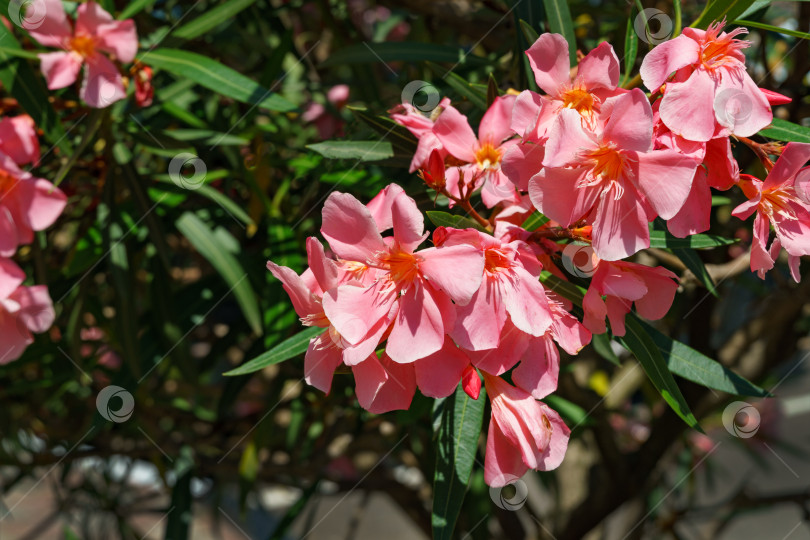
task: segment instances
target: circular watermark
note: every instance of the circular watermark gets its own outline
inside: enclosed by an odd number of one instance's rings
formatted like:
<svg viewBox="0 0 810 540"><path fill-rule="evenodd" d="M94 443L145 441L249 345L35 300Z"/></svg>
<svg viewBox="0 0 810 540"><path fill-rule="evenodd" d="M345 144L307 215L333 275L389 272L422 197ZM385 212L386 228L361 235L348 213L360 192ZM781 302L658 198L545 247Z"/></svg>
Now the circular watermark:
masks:
<svg viewBox="0 0 810 540"><path fill-rule="evenodd" d="M96 399L96 404L99 414L106 420L117 423L122 423L128 420L133 414L135 405L133 395L122 387L111 385L102 389L99 393Z"/></svg>
<svg viewBox="0 0 810 540"><path fill-rule="evenodd" d="M525 504L528 498L528 487L520 478L510 475L506 475L509 480L505 486L498 488L494 487L490 487L489 492L490 497L494 504L503 510L516 511L522 508Z"/></svg>
<svg viewBox="0 0 810 540"><path fill-rule="evenodd" d="M733 88L727 88L716 95L714 102L714 110L717 121L733 133L736 127L747 121L751 116L753 109L753 104L751 98L744 93L741 89Z"/></svg>
<svg viewBox="0 0 810 540"><path fill-rule="evenodd" d="M439 104L441 100L440 94L437 88L428 82L420 80L415 80L408 83L404 88L401 95L401 101L411 105L423 113L429 113L435 109Z"/></svg>
<svg viewBox="0 0 810 540"><path fill-rule="evenodd" d="M638 13L634 20L634 29L640 40L652 45L657 45L671 38L674 32L674 24L671 17L664 12L655 8L647 8Z"/></svg>
<svg viewBox="0 0 810 540"><path fill-rule="evenodd" d="M563 266L569 274L582 278L587 278L593 276L602 260L596 255L595 251L591 245L575 243L567 244L561 255Z"/></svg>
<svg viewBox="0 0 810 540"><path fill-rule="evenodd" d="M46 0L10 0L8 7L8 11L9 19L16 25L27 30L36 30L44 23L47 12Z"/></svg>
<svg viewBox="0 0 810 540"><path fill-rule="evenodd" d="M177 186L184 189L195 190L200 188L204 183L207 173L207 168L204 162L196 155L189 153L180 153L171 160L168 168L168 172L171 179ZM193 168L193 173L189 170Z"/></svg>
<svg viewBox="0 0 810 540"><path fill-rule="evenodd" d="M731 435L740 438L751 438L756 434L760 426L761 419L759 411L752 405L748 403L740 401L735 401L728 405L724 410L722 414L722 421L725 428Z"/></svg>

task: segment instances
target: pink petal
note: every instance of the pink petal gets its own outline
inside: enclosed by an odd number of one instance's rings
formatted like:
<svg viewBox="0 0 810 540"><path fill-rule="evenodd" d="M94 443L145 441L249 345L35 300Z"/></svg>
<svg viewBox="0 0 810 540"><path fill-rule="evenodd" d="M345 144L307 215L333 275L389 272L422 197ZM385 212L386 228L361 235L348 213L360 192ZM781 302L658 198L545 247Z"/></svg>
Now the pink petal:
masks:
<svg viewBox="0 0 810 540"><path fill-rule="evenodd" d="M365 205L376 224L379 232L382 233L393 227L393 204L396 199L405 193L403 188L397 184L392 183L384 188L372 199Z"/></svg>
<svg viewBox="0 0 810 540"><path fill-rule="evenodd" d="M553 322L551 331L554 339L568 354L575 355L591 341L591 332L573 316L565 312L556 314Z"/></svg>
<svg viewBox="0 0 810 540"><path fill-rule="evenodd" d="M602 42L594 49L587 54L579 63L575 81L581 83L589 90L600 88L614 89L618 86L620 74L619 60L612 46L607 42Z"/></svg>
<svg viewBox="0 0 810 540"><path fill-rule="evenodd" d="M305 357L304 368L306 383L328 394L330 390L334 373L338 366L342 364L342 354L339 348L334 345L327 332L312 339L309 344Z"/></svg>
<svg viewBox="0 0 810 540"><path fill-rule="evenodd" d="M41 71L47 82L48 89L53 90L64 88L71 85L77 80L78 74L83 62L82 58L77 54L70 52L53 52L39 55L41 63Z"/></svg>
<svg viewBox="0 0 810 540"><path fill-rule="evenodd" d="M326 256L323 246L317 238L309 237L306 242L306 246L308 257L309 268L316 280L318 287L322 292L338 286L340 279L340 272L336 261Z"/></svg>
<svg viewBox="0 0 810 540"><path fill-rule="evenodd" d="M717 89L717 93L714 103L717 122L728 129L730 133L740 136L749 137L768 126L772 122L773 116L770 105L767 99L747 73L741 73L741 81L732 79L730 76L722 78Z"/></svg>
<svg viewBox="0 0 810 540"><path fill-rule="evenodd" d="M709 74L702 70L697 70L686 81L668 83L660 108L660 116L665 125L675 134L693 141L709 141L715 133L715 112L714 108L715 82Z"/></svg>
<svg viewBox="0 0 810 540"><path fill-rule="evenodd" d="M615 296L608 296L605 302L606 303L608 318L610 322L613 335L618 336L624 336L626 332L624 321L627 314L631 309L631 302Z"/></svg>
<svg viewBox="0 0 810 540"><path fill-rule="evenodd" d="M0 300L6 299L22 284L25 279L25 274L13 261L4 258L0 258Z"/></svg>
<svg viewBox="0 0 810 540"><path fill-rule="evenodd" d="M552 320L547 298L543 286L539 283L538 279L530 274L524 268L516 267L512 269L515 277L513 284L503 284L503 301L512 321L517 328L533 336L541 336L550 328Z"/></svg>
<svg viewBox="0 0 810 540"><path fill-rule="evenodd" d="M417 207L413 199L403 193L394 200L392 207L392 213L393 235L396 242L400 248L411 254L426 237L424 233L424 217Z"/></svg>
<svg viewBox="0 0 810 540"><path fill-rule="evenodd" d="M468 350L467 354L475 366L484 371L493 375L499 375L511 369L522 357L528 346L531 336L516 328L511 322L507 321L503 327L497 347L486 350Z"/></svg>
<svg viewBox="0 0 810 540"><path fill-rule="evenodd" d="M706 180L707 176L706 169L698 167L695 174L689 194L683 206L676 215L669 219L667 223L668 230L674 235L681 238L706 231L710 228L711 210L711 203L712 195Z"/></svg>
<svg viewBox="0 0 810 540"><path fill-rule="evenodd" d="M27 330L19 325L15 315L7 312L0 306L0 365L3 365L19 358L23 353L29 344L33 343L33 338Z"/></svg>
<svg viewBox="0 0 810 540"><path fill-rule="evenodd" d="M492 104L485 113L480 123L479 128L478 139L483 142L489 142L495 145L499 145L504 140L514 135L510 126L512 119L512 113L515 102L515 96L511 95L497 96Z"/></svg>
<svg viewBox="0 0 810 540"><path fill-rule="evenodd" d="M379 363L387 376L369 404L365 398L361 401L360 396L361 381L357 381L358 400L363 408L374 414L381 414L395 410L407 410L410 406L416 387L416 379L413 365L401 365L392 361L384 354ZM372 386L377 384L379 380L378 369L374 367L377 376L368 380L363 378L362 384ZM377 357L370 357L368 361L362 363L361 366L367 363ZM358 372L353 368L356 378Z"/></svg>
<svg viewBox="0 0 810 540"><path fill-rule="evenodd" d="M471 245L457 245L421 250L418 254L423 260L418 264L423 275L437 288L442 290L454 301L460 305L466 305L481 286L485 262L481 250Z"/></svg>
<svg viewBox="0 0 810 540"><path fill-rule="evenodd" d="M513 146L505 153L501 163L501 169L506 176L515 186L519 191L527 191L529 188L529 180L542 169L542 162L544 158L544 146L537 144L528 143L526 144L517 144Z"/></svg>
<svg viewBox="0 0 810 540"><path fill-rule="evenodd" d="M466 162L475 162L475 149L478 143L477 139L465 116L453 107L449 107L440 114L433 127L433 131L440 141L446 150L456 158Z"/></svg>
<svg viewBox="0 0 810 540"><path fill-rule="evenodd" d="M29 287L19 287L8 298L19 304L20 308L15 315L22 324L29 330L34 333L43 333L50 329L55 319L55 314L52 301L48 291L47 286L41 285Z"/></svg>
<svg viewBox="0 0 810 540"><path fill-rule="evenodd" d="M355 378L355 391L360 406L367 410L373 406L374 400L388 379L388 374L380 362L376 355L371 355L364 361L351 367Z"/></svg>
<svg viewBox="0 0 810 540"><path fill-rule="evenodd" d="M395 293L381 293L382 284L369 287L362 287L346 284L325 292L322 303L324 312L341 337L349 343L354 345L359 344L376 325L382 319L388 315L395 300Z"/></svg>
<svg viewBox="0 0 810 540"><path fill-rule="evenodd" d="M636 272L632 271L637 266L621 263L612 264L610 263L603 263L607 266L606 271L601 273L600 286L600 290L603 295L614 296L629 300L636 300L642 298L648 291L646 284Z"/></svg>
<svg viewBox="0 0 810 540"><path fill-rule="evenodd" d="M546 33L541 35L526 52L538 86L549 95L556 96L559 92L561 86L570 82L569 74L570 70L569 49L568 44L564 37L558 34Z"/></svg>
<svg viewBox="0 0 810 540"><path fill-rule="evenodd" d="M545 336L530 340L530 344L521 362L512 372L512 379L515 385L530 393L536 399L542 399L556 390L558 381L560 362L559 352L550 336Z"/></svg>
<svg viewBox="0 0 810 540"><path fill-rule="evenodd" d="M528 90L524 90L516 98L512 109L511 128L514 132L526 139L534 140L531 135L535 129L542 110L546 102L544 98L535 92Z"/></svg>
<svg viewBox="0 0 810 540"><path fill-rule="evenodd" d="M33 0L29 2L23 2L12 4L21 8L20 19L23 27L28 31L30 35L42 45L47 47L64 48L66 40L71 37L72 31L61 0Z"/></svg>
<svg viewBox="0 0 810 540"><path fill-rule="evenodd" d="M303 319L323 312L320 302L306 285L299 275L298 275L290 268L279 266L272 262L268 261L267 268L274 276L281 281L284 289L290 297L294 308L299 317Z"/></svg>
<svg viewBox="0 0 810 540"><path fill-rule="evenodd" d="M637 155L637 175L636 180L640 189L657 213L664 219L669 219L678 213L683 206L690 192L692 183L698 163L693 159L673 150L662 149Z"/></svg>
<svg viewBox="0 0 810 540"><path fill-rule="evenodd" d="M782 184L791 183L798 173L807 163L810 159L810 143L789 142L785 146L780 156L763 184L763 189L773 188Z"/></svg>
<svg viewBox="0 0 810 540"><path fill-rule="evenodd" d="M0 120L0 150L11 158L19 165L35 162L39 160L40 150L36 129L32 118L26 114L14 117L5 117Z"/></svg>
<svg viewBox="0 0 810 540"><path fill-rule="evenodd" d="M99 27L97 35L99 41L98 48L111 54L118 60L123 63L129 63L133 61L138 51L138 39L135 24L131 18L123 21L115 21Z"/></svg>
<svg viewBox="0 0 810 540"><path fill-rule="evenodd" d="M578 183L585 175L587 171L583 168L564 169L560 168L544 168L541 172L534 176L529 183L529 193L534 206L551 219L566 227L579 220L590 211L597 199L599 190L586 186L579 187Z"/></svg>
<svg viewBox="0 0 810 540"><path fill-rule="evenodd" d="M126 97L126 92L123 86L122 77L117 67L104 55L97 53L86 59L85 74L80 91L80 98L91 107L98 108L104 108Z"/></svg>
<svg viewBox="0 0 810 540"><path fill-rule="evenodd" d="M546 471L556 469L562 462L566 453L571 432L558 413L546 405L541 402L540 406L552 426L552 429L550 441L543 453L540 469Z"/></svg>
<svg viewBox="0 0 810 540"><path fill-rule="evenodd" d="M582 161L582 152L599 148L591 136L586 133L582 126L582 118L578 112L572 109L562 109L557 119L549 131L548 140L546 144L545 157L542 165L547 168L555 168L578 164Z"/></svg>
<svg viewBox="0 0 810 540"><path fill-rule="evenodd" d="M619 149L642 152L646 152L652 148L653 122L653 114L648 99L640 89L636 88L630 92L621 96L615 101L613 111L603 131L602 140L613 142Z"/></svg>
<svg viewBox="0 0 810 540"><path fill-rule="evenodd" d="M442 293L435 293L429 290L428 286L414 283L399 299L400 304L398 314L387 342L386 352L397 363L409 363L432 354L440 350L444 343L445 327L446 322L442 319L444 314L453 307ZM453 320L451 324L447 321L447 329L452 328Z"/></svg>
<svg viewBox="0 0 810 540"><path fill-rule="evenodd" d="M584 297L583 302L584 317L583 322L584 326L594 334L604 334L607 330L605 320L607 313L607 308L601 295L592 283Z"/></svg>
<svg viewBox="0 0 810 540"><path fill-rule="evenodd" d="M469 350L485 350L497 348L501 333L507 318L504 305L500 298L499 290L492 279L486 279L468 304L457 308L457 317L455 326L452 332L453 339L462 347Z"/></svg>
<svg viewBox="0 0 810 540"><path fill-rule="evenodd" d="M520 451L514 447L497 426L495 421L491 418L488 430L484 467L485 483L494 488L503 487L514 482L525 474L529 467L523 463Z"/></svg>
<svg viewBox="0 0 810 540"><path fill-rule="evenodd" d="M642 298L635 301L635 306L639 315L649 320L657 320L663 318L667 313L672 305L673 300L678 287L677 276L664 268L659 267L655 268L645 269L643 277L647 285L648 292Z"/></svg>
<svg viewBox="0 0 810 540"><path fill-rule="evenodd" d="M645 56L640 69L640 73L645 86L651 91L655 91L668 79L671 74L688 65L697 63L699 59L700 49L698 42L686 36L680 36L674 39L666 41L656 46Z"/></svg>
<svg viewBox="0 0 810 540"><path fill-rule="evenodd" d="M424 358L418 360L413 364L418 387L425 396L435 398L442 398L451 395L458 385L466 368L470 365L470 359L453 342L450 338L446 336L444 344L441 350Z"/></svg>
<svg viewBox="0 0 810 540"><path fill-rule="evenodd" d="M729 137L722 137L713 139L706 143L705 157L703 162L708 170L707 184L716 189L725 190L729 189L739 180L740 174L739 166L733 156Z"/></svg>
<svg viewBox="0 0 810 540"><path fill-rule="evenodd" d="M322 223L321 232L337 256L343 259L365 263L377 254L385 249L385 245L369 210L352 195L333 191L325 202L322 213Z"/></svg>
<svg viewBox="0 0 810 540"><path fill-rule="evenodd" d="M649 247L649 233L647 217L642 205L638 203L631 190L626 188L624 194L617 200L612 189L602 195L602 199L597 207L596 215L593 225L593 246L599 258L610 261L626 258L640 250Z"/></svg>
<svg viewBox="0 0 810 540"><path fill-rule="evenodd" d="M18 197L24 210L24 215L27 222L34 231L44 230L51 226L62 213L66 205L66 195L58 188L46 180L39 178L31 178L31 180L23 180L17 184ZM2 165L7 168L8 163Z"/></svg>

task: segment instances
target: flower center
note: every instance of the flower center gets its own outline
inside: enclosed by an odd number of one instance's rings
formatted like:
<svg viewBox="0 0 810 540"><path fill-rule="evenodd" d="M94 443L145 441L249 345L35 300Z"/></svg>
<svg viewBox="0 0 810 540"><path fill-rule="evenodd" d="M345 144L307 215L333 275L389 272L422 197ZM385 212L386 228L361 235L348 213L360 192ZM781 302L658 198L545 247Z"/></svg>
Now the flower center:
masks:
<svg viewBox="0 0 810 540"><path fill-rule="evenodd" d="M615 180L624 175L626 162L625 156L618 150L608 147L602 147L589 153L587 157L591 159L593 164L592 172L594 177Z"/></svg>
<svg viewBox="0 0 810 540"><path fill-rule="evenodd" d="M86 59L94 54L96 46L95 38L89 36L77 35L70 39L68 47L72 51L77 53Z"/></svg>
<svg viewBox="0 0 810 540"><path fill-rule="evenodd" d="M748 31L743 28L737 28L721 36L719 35L722 28L721 23L716 23L707 30L701 50L701 61L704 67L710 71L729 64L739 64L739 61L733 54L738 51L749 46L751 43L745 40L734 39L737 35L746 33Z"/></svg>
<svg viewBox="0 0 810 540"><path fill-rule="evenodd" d="M593 95L589 92L581 88L574 88L564 92L561 95L564 107L573 109L583 115L593 112L595 105L595 100Z"/></svg>
<svg viewBox="0 0 810 540"><path fill-rule="evenodd" d="M378 260L384 268L388 269L389 275L389 280L402 286L406 286L412 282L417 276L419 272L419 263L421 258L411 253L405 252L396 246L391 248L388 252L380 254Z"/></svg>
<svg viewBox="0 0 810 540"><path fill-rule="evenodd" d="M476 161L480 168L484 170L495 168L499 166L502 155L501 151L490 143L488 142L483 144L475 154Z"/></svg>
<svg viewBox="0 0 810 540"><path fill-rule="evenodd" d="M486 249L484 253L485 259L485 271L489 273L496 273L507 270L511 267L510 261L506 254L499 250L494 248Z"/></svg>

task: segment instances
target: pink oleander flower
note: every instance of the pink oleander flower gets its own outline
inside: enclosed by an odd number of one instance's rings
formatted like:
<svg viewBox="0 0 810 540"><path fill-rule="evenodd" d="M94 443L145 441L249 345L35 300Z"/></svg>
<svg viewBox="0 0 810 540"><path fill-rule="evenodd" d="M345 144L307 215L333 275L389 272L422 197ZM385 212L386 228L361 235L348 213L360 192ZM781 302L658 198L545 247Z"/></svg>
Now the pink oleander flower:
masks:
<svg viewBox="0 0 810 540"><path fill-rule="evenodd" d="M81 3L77 9L77 18L73 28L67 17L61 0L33 0L43 5L44 20L30 27L23 24L34 39L44 46L63 49L61 52L40 54L42 72L46 79L49 89L53 90L67 87L76 81L81 67L85 67L84 78L80 90L80 98L92 107L102 108L126 97L122 76L115 64L105 53L122 63L132 62L138 50L137 35L133 19L117 21L95 2Z"/></svg>
<svg viewBox="0 0 810 540"><path fill-rule="evenodd" d="M443 161L449 154L433 131L434 122L442 112L452 107L449 98L443 98L429 116L425 115L411 103L403 103L391 109L389 113L393 120L407 128L418 140L417 148L411 162L409 172L413 172L418 169L426 167L429 157L433 151L437 151Z"/></svg>
<svg viewBox="0 0 810 540"><path fill-rule="evenodd" d="M640 69L642 80L647 88L655 92L666 82L660 111L662 120L675 133L692 141L707 141L719 135L751 136L772 123L772 114L768 98L756 85L746 71L745 58L741 50L749 46L749 42L735 37L748 31L744 28L737 28L729 32L721 32L725 22L714 23L706 30L685 27L682 35L660 44L647 54Z"/></svg>
<svg viewBox="0 0 810 540"><path fill-rule="evenodd" d="M367 208L349 194L333 192L324 204L322 232L338 259L366 265L374 272L375 282L369 285L345 284L325 292L323 300L324 311L340 336L349 344L358 344L380 321L391 320L392 324L387 340L386 354L397 363L409 363L427 357L440 350L445 342L445 334L452 330L456 317L456 306L466 305L481 285L484 263L480 250L468 245L429 248L419 251L414 251L425 239L423 218L414 201L397 186L387 188L386 196ZM393 236L384 239L379 232L393 227Z"/></svg>
<svg viewBox="0 0 810 540"><path fill-rule="evenodd" d="M570 435L570 431L557 413L546 405L536 400L528 393L509 384L501 378L484 372L484 382L492 407L492 416L489 424L485 460L485 482L492 487L502 487L523 476L529 469L542 470L552 470L559 466L565 455Z"/></svg>
<svg viewBox="0 0 810 540"><path fill-rule="evenodd" d="M0 257L11 257L19 245L28 244L34 240L34 231L41 231L53 224L66 206L66 195L45 179L34 177L18 168L11 157L0 153Z"/></svg>
<svg viewBox="0 0 810 540"><path fill-rule="evenodd" d="M763 278L766 271L772 268L781 248L787 252L791 274L796 282L800 282L799 259L802 255L810 255L810 204L801 196L809 186L805 183L809 169L805 166L810 158L810 144L789 142L764 182L748 175L741 175L739 185L749 200L736 208L732 214L741 219L746 219L756 211L753 230L754 239L751 250L751 269ZM773 226L776 237L768 249L770 230L769 224Z"/></svg>
<svg viewBox="0 0 810 540"><path fill-rule="evenodd" d="M514 95L498 96L481 119L477 137L469 124L466 117L453 107L449 107L440 114L433 127L433 132L450 155L467 164L461 167L450 167L447 171L447 190L458 197L458 179L460 174L474 182L476 187L482 187L481 197L485 205L490 208L502 201L519 202L520 198L513 185L501 170L501 163L504 153L518 141L512 138L514 134L510 127Z"/></svg>
<svg viewBox="0 0 810 540"><path fill-rule="evenodd" d="M7 155L18 165L22 165L36 163L40 156L40 148L34 122L28 114L14 117L3 117L0 121L0 152Z"/></svg>
<svg viewBox="0 0 810 540"><path fill-rule="evenodd" d="M153 70L148 66L137 62L133 73L133 78L135 82L135 101L137 106L142 107L149 107L153 102L155 90L152 83L153 75Z"/></svg>
<svg viewBox="0 0 810 540"><path fill-rule="evenodd" d="M307 108L301 117L304 122L311 123L315 125L322 139L327 139L337 134L341 134L343 126L343 120L331 112L322 104L313 101ZM341 111L347 105L350 91L349 86L341 84L330 88L327 94L327 102L332 105L336 111Z"/></svg>
<svg viewBox="0 0 810 540"><path fill-rule="evenodd" d="M682 207L688 196L698 161L673 150L653 150L653 114L647 98L641 90L635 89L611 102L597 122L605 127L596 133L585 129L578 113L569 109L563 109L551 130L546 147L543 170L531 179L529 192L535 206L546 215L566 227L584 219L592 226L593 246L600 259L619 260L649 246L648 222L658 215L665 219L673 217Z"/></svg>
<svg viewBox="0 0 810 540"><path fill-rule="evenodd" d="M624 319L634 303L639 315L649 320L656 320L665 316L671 306L678 287L677 275L661 267L654 268L635 263L620 261L616 262L600 261L597 267L583 301L584 318L582 323L594 334L606 333L605 317L610 320L612 333L616 336L623 336L625 332Z"/></svg>
<svg viewBox="0 0 810 540"><path fill-rule="evenodd" d="M46 286L22 287L25 275L11 260L0 258L0 364L5 364L19 358L27 347L33 342L32 333L43 333L52 326L55 316L51 300Z"/></svg>

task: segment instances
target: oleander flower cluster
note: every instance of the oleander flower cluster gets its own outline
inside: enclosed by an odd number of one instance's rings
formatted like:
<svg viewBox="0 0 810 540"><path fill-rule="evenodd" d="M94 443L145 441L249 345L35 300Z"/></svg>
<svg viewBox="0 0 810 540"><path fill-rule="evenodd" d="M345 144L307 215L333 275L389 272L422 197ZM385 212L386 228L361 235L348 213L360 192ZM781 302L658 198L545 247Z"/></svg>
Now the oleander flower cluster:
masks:
<svg viewBox="0 0 810 540"><path fill-rule="evenodd" d="M541 400L556 390L562 354L575 355L597 334L625 335L625 317L633 310L646 320L662 319L670 309L679 283L676 275L663 267L650 267L628 259L650 246L651 223L663 221L671 235L682 238L709 230L713 192L738 188L747 199L733 214L743 219L755 214L750 268L764 276L784 247L793 277L799 281L799 257L810 253L808 144L762 145L748 139L772 123L771 105L785 103L786 97L757 87L745 68L743 28L727 31L717 22L705 30L686 28L681 35L654 48L643 60L639 76L647 90L620 87L619 59L610 44L602 43L570 67L568 43L560 34L542 34L526 52L539 92L510 90L493 99L475 131L465 115L445 98L427 115L409 102L390 110L391 117L419 139L411 164L430 190L473 219L475 227L440 226L426 233L423 214L402 187L392 183L366 204L349 194L333 192L324 203L321 233L327 244L308 238L309 268L301 275L270 262L267 267L284 285L303 324L325 329L310 342L305 361L306 382L328 393L336 370L346 365L354 373L358 403L373 414L408 408L417 389L428 397L446 398L460 385L472 399L478 399L483 381L493 411L487 433L485 479L490 486L503 486L530 469L549 470L559 466L566 452L570 431L558 414ZM571 303L542 283L548 272L564 280L574 276L588 281L578 318ZM732 141L751 147L770 172L764 181L742 173L732 154ZM489 211L470 201L476 195Z"/></svg>

